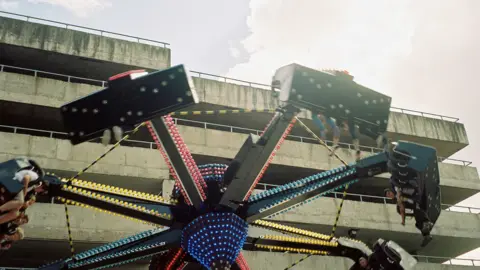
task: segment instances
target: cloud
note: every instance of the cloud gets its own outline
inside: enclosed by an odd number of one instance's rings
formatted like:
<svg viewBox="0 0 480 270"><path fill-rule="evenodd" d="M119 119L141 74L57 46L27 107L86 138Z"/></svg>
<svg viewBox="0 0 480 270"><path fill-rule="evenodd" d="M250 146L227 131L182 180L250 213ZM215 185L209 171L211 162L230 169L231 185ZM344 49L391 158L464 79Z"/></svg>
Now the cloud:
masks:
<svg viewBox="0 0 480 270"><path fill-rule="evenodd" d="M230 46L229 49L231 55L235 58L239 58L241 54L240 50L237 48Z"/></svg>
<svg viewBox="0 0 480 270"><path fill-rule="evenodd" d="M276 68L294 61L315 68L339 68L351 70L365 80L372 76L379 70L383 69L396 59L408 54L411 50L410 42L414 29L408 13L409 1L371 1L367 2L351 0L328 1L302 0L286 0L282 1L268 0L250 0L251 13L246 22L252 33L243 41L243 45L250 56L247 62L238 65L229 70L229 75L264 82L270 78Z"/></svg>
<svg viewBox="0 0 480 270"><path fill-rule="evenodd" d="M480 26L477 12L480 8L480 1L476 0L450 1L452 0L396 1L372 0L367 1L345 0L250 0L250 14L246 22L250 33L240 44L248 56L229 70L225 76L263 83L270 83L271 77L277 68L294 62L314 68L336 68L349 70L357 82L391 96L394 106L457 117L465 124L471 144L456 157L480 162L477 153L480 146L476 138L480 138L480 129L475 112L480 96L477 79L480 68L480 37L478 33Z"/></svg>
<svg viewBox="0 0 480 270"><path fill-rule="evenodd" d="M96 12L109 7L112 5L112 2L107 0L28 0L28 2L37 3L43 3L60 6L72 12L77 16L82 17L88 17L91 13Z"/></svg>
<svg viewBox="0 0 480 270"><path fill-rule="evenodd" d="M0 0L0 10L8 11L13 10L18 8L19 4L19 2L18 1L4 0Z"/></svg>
<svg viewBox="0 0 480 270"><path fill-rule="evenodd" d="M336 68L349 70L355 77L358 82L394 97L394 104L416 108L408 104L423 103L427 97L432 101L428 104L422 104L421 108L436 111L445 110L445 114L457 114L453 107L445 105L452 93L458 94L458 87L469 88L469 83L477 83L466 75L478 69L480 53L480 36L476 34L480 28L480 23L474 10L480 10L480 0L465 0L458 3L449 0L401 1L372 0L368 1L344 0L250 0L250 14L246 22L251 33L241 43L249 56L245 62L237 64L228 71L227 76L260 82L268 83L275 70L284 65L294 62L315 68ZM413 96L423 97L418 101L412 101ZM435 102L445 106L439 108ZM439 93L445 94L444 98Z"/></svg>
<svg viewBox="0 0 480 270"><path fill-rule="evenodd" d="M480 42L478 12L480 8L480 1L476 0L450 1L452 0L396 1L372 0L366 1L346 0L250 0L250 14L246 22L250 33L241 43L248 56L245 61L237 64L228 71L226 76L263 83L270 83L271 77L277 68L295 62L314 68L337 68L349 70L355 77L356 81L392 97L393 105L414 110L458 117L465 125L470 145L452 157L472 161L478 166L480 160L478 156L480 132L478 121L478 103L480 99L480 93L478 80L480 67ZM480 195L467 201L469 205L480 205Z"/></svg>

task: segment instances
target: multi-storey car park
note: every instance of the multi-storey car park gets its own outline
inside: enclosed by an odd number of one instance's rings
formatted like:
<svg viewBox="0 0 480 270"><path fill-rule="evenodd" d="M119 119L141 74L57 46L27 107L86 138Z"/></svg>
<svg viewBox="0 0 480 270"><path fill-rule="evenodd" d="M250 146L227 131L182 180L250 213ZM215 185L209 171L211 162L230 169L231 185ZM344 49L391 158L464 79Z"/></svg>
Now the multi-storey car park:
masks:
<svg viewBox="0 0 480 270"><path fill-rule="evenodd" d="M20 156L27 156L37 161L47 170L61 176L70 177L104 152L105 148L97 143L84 143L75 147L68 142L57 107L95 91L105 85L105 80L112 75L133 69L155 70L170 67L170 51L165 44L112 34L107 32L88 33L76 26L57 24L63 27L47 25L35 19L7 14L0 19L0 86L1 162ZM350 229L355 229L360 240L372 245L379 237L395 241L418 258L417 269L438 269L441 263L478 247L480 226L475 210L466 212L443 211L432 232L434 239L425 249L417 248L420 237L413 225L402 227L399 218L389 200L383 197L383 190L388 187L387 175L380 175L351 186L337 228L338 235L346 235ZM444 210L478 192L480 185L476 168L467 162L447 159L469 144L465 130L459 119L399 109L389 113L388 138L430 145L437 149ZM272 114L260 113L213 115L174 115L179 130L198 164L215 163L228 164L239 150L249 133L261 133ZM162 162L149 133L141 130L84 174L83 178L95 182L146 192L168 193L172 187L167 165ZM68 239L63 206L46 202L35 204L29 212L32 220L26 226L26 240L18 243L7 253L2 254L0 266L37 266L45 262L69 256ZM329 158L325 148L300 127L294 127L260 183L267 188L340 166L339 160ZM192 71L194 82L201 102L190 110L254 109L273 110L279 105L270 93L270 86L233 80ZM74 244L79 251L146 230L150 227L77 207L69 207L71 228ZM271 219L271 220L318 232L329 233L334 222L342 194L332 194L297 209ZM245 251L244 255L252 269L278 269L288 266L302 255ZM314 256L295 267L299 268L341 269L350 267L351 261L341 258ZM344 140L338 155L349 162L353 162L353 153L348 140ZM377 152L374 140L362 138L363 157ZM315 131L309 111L302 111L298 117ZM467 266L447 265L444 269L461 269ZM140 261L136 267L145 268L144 261ZM254 231L258 236L264 232Z"/></svg>

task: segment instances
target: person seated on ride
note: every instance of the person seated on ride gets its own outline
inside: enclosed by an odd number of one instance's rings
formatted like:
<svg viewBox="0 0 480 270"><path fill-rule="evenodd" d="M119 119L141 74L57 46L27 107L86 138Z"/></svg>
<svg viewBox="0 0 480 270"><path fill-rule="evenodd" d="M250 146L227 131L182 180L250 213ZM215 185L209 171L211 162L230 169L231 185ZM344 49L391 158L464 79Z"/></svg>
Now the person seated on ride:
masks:
<svg viewBox="0 0 480 270"><path fill-rule="evenodd" d="M23 184L23 189L11 200L0 206L0 224L2 224L13 220L17 218L19 214L19 210L24 206L25 200L25 195L29 192L37 188L41 183L36 182L39 178L39 174L35 170L34 166L30 166L21 169L17 171L13 178Z"/></svg>
<svg viewBox="0 0 480 270"><path fill-rule="evenodd" d="M13 235L18 227L29 222L29 217L25 213L21 213L18 218L14 220L0 225L0 239L3 239L5 235Z"/></svg>
<svg viewBox="0 0 480 270"><path fill-rule="evenodd" d="M377 146L377 148L380 148L384 150L382 151L388 151L389 143L388 136L387 138L386 133L383 133L378 136L376 140Z"/></svg>
<svg viewBox="0 0 480 270"><path fill-rule="evenodd" d="M18 227L11 235L7 234L1 239L0 240L0 250L6 250L10 249L13 243L18 241L24 239L24 232L22 228Z"/></svg>
<svg viewBox="0 0 480 270"><path fill-rule="evenodd" d="M23 229L19 228L19 226L23 225L29 222L29 217L25 213L21 213L18 218L14 220L0 225L0 249L5 250L10 248L12 243L19 240L23 239L24 235Z"/></svg>
<svg viewBox="0 0 480 270"><path fill-rule="evenodd" d="M433 239L430 233L433 227L433 223L429 219L427 213L423 210L418 202L414 201L411 196L406 195L413 189L406 188L402 189L397 187L394 187L395 192L389 189L385 190L386 197L397 200L397 212L401 215L402 219L402 225L405 225L405 216L414 217L416 221L415 226L421 233L423 237L422 246L423 247L425 246ZM401 195L403 194L408 196Z"/></svg>
<svg viewBox="0 0 480 270"><path fill-rule="evenodd" d="M20 211L24 211L31 206L36 202L36 196L32 194L31 196L27 197L26 198L26 202L25 202L20 210Z"/></svg>
<svg viewBox="0 0 480 270"><path fill-rule="evenodd" d="M333 154L339 147L340 134L340 130L336 123L334 119L328 116L324 115L320 113L312 113L312 119L313 121L317 126L320 130L321 139L326 141L326 133L327 131L325 126L324 123L328 124L333 133L333 140L332 153L329 155L333 155Z"/></svg>
<svg viewBox="0 0 480 270"><path fill-rule="evenodd" d="M404 227L405 225L406 211L405 204L407 201L413 203L413 200L407 198L403 196L402 197L402 192L400 188L392 185L392 189L386 189L385 192L385 196L390 199L395 200L397 204L397 211L401 216L402 220L401 223Z"/></svg>
<svg viewBox="0 0 480 270"><path fill-rule="evenodd" d="M350 267L350 270L360 270L365 269L372 270L371 266L369 264L368 260L368 256L364 255L363 255Z"/></svg>
<svg viewBox="0 0 480 270"><path fill-rule="evenodd" d="M26 209L33 205L36 201L36 196L37 194L41 194L45 195L47 193L46 189L46 185L43 184L43 182L38 183L40 184L35 185L35 187L30 191L29 191L25 197L25 203L24 203L19 211L20 211L20 215L25 213Z"/></svg>
<svg viewBox="0 0 480 270"><path fill-rule="evenodd" d="M359 147L360 145L359 139L358 136L358 130L357 132L358 126L354 123L353 118L349 118L351 119L345 120L343 122L343 126L344 130L349 132L352 138L352 145L353 143L356 154L355 152L355 157L356 161L360 160L361 156L361 152Z"/></svg>
<svg viewBox="0 0 480 270"><path fill-rule="evenodd" d="M114 137L117 142L120 141L121 141L123 134L123 130L122 128L118 126L114 126L113 128L112 126L112 130L108 129L104 130L102 137L101 136L101 141L104 146L106 146L110 143L111 139L111 134L113 130Z"/></svg>
<svg viewBox="0 0 480 270"><path fill-rule="evenodd" d="M424 220L420 222L417 221L415 225L417 229L418 229L421 231L423 238L421 246L424 247L430 242L433 238L430 233L430 232L432 229L434 224L427 219Z"/></svg>
<svg viewBox="0 0 480 270"><path fill-rule="evenodd" d="M26 217L28 223L28 216L26 213L27 208L28 208L36 202L36 198L33 194L32 196L26 197L26 201L23 205L19 210L19 214L17 220L22 217ZM16 220L12 221L13 222ZM24 224L23 222L22 224Z"/></svg>

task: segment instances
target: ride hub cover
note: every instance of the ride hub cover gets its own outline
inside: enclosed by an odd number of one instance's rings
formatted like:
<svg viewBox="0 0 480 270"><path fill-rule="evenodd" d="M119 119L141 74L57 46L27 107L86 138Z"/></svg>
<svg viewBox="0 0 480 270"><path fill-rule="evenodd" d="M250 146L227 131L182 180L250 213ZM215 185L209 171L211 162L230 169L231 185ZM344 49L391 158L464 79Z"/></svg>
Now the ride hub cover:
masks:
<svg viewBox="0 0 480 270"><path fill-rule="evenodd" d="M277 70L273 78L272 84L280 88L280 101L289 103L302 108L307 109L315 113L319 112L336 119L338 121L350 119L354 121L360 128L360 132L365 135L375 138L386 131L390 112L391 98L385 95L370 89L353 81L353 77L344 72L334 71L321 71L295 64L290 64Z"/></svg>

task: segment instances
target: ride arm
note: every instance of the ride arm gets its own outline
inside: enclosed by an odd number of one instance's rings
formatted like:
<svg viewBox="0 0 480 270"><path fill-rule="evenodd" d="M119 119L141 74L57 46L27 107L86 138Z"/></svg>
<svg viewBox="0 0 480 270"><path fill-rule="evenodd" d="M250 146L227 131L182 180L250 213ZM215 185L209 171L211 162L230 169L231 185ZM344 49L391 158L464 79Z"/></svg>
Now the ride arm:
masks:
<svg viewBox="0 0 480 270"><path fill-rule="evenodd" d="M283 253L287 252L340 257L346 257L357 263L361 257L365 257L372 269L399 270L411 270L417 263L415 259L396 243L379 239L376 244L373 251L364 243L358 240L342 237L333 239L329 241L307 238L292 237L288 236L267 235L258 238L252 237L248 237L244 246L244 250L279 252Z"/></svg>
<svg viewBox="0 0 480 270"><path fill-rule="evenodd" d="M309 202L317 197L321 196L341 188L348 184L386 172L392 172L394 177L398 174L397 169L399 163L404 170L407 170L410 178L417 182L418 187L421 197L427 198L426 208L430 221L434 222L438 218L440 211L440 200L438 166L437 161L436 151L430 147L418 144L403 141L399 141L394 148L394 151L378 153L360 160L355 164L341 167L307 177L263 192L259 194L252 196L244 207L247 214L247 221L250 222L275 214L279 214L289 208ZM404 157L402 162L398 163L399 152Z"/></svg>
<svg viewBox="0 0 480 270"><path fill-rule="evenodd" d="M146 222L154 225L171 227L183 223L188 216L189 209L188 206L178 206L167 200L159 196L123 189L116 187L102 185L75 179L68 184L66 179L61 179L54 175L46 175L43 180L48 187L48 195L61 201L80 206L96 208Z"/></svg>
<svg viewBox="0 0 480 270"><path fill-rule="evenodd" d="M129 263L161 253L166 252L170 249L180 246L181 233L181 229L170 229L166 230L156 229L143 232L139 234L132 236L95 248L86 251L75 255L73 259L71 258L65 260L61 260L47 265L42 266L38 269L45 270L72 269L78 270L95 269L101 269L114 267Z"/></svg>
<svg viewBox="0 0 480 270"><path fill-rule="evenodd" d="M354 260L369 251L367 246L361 242L355 240L349 239L350 242L357 242L353 247L340 245L337 239L330 241L307 238L303 238L280 235L265 235L258 238L248 237L245 246L244 244L244 249L249 250L269 250L275 252L284 252L288 251L290 252L317 255L338 256L352 258L350 259Z"/></svg>
<svg viewBox="0 0 480 270"><path fill-rule="evenodd" d="M193 204L198 210L205 198L203 180L191 166L191 155L186 153L184 144L173 124L171 117L166 117L169 113L198 103L199 99L187 70L182 64L167 69L150 73L135 71L127 72L111 77L106 88L64 105L60 108L65 128L73 145L94 139L100 136L104 131L117 126L127 131L142 123L146 124L159 149L164 155L173 175L181 181L177 181L188 204Z"/></svg>
<svg viewBox="0 0 480 270"><path fill-rule="evenodd" d="M354 165L344 166L320 173L265 191L251 197L245 206L247 214L247 220L249 223L276 213L280 213L293 206L307 203L316 198L337 190L360 179L374 176L386 172L388 157L387 153L379 153L363 159Z"/></svg>
<svg viewBox="0 0 480 270"><path fill-rule="evenodd" d="M183 141L172 119L170 116L157 118L148 122L147 127L158 148L162 153L165 161L170 169L171 173L175 179L175 184L182 194L187 205L192 205L198 210L201 208L203 203L207 197L205 192L207 188L206 184L192 157L190 152Z"/></svg>
<svg viewBox="0 0 480 270"><path fill-rule="evenodd" d="M260 136L250 134L234 159L231 166L226 170L224 182L227 189L220 201L220 205L236 211L248 198L270 164L276 152L281 144L292 128L295 121L295 117L299 110L295 107L287 105L285 107L278 109L274 116L265 130Z"/></svg>

